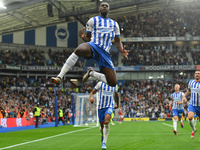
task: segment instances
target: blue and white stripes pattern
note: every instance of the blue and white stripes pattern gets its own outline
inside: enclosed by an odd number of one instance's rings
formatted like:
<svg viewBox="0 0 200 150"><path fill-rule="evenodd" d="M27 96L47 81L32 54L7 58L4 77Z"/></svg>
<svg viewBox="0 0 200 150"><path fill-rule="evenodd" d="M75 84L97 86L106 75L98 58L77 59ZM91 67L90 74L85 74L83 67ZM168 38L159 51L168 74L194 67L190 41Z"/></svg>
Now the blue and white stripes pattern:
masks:
<svg viewBox="0 0 200 150"><path fill-rule="evenodd" d="M51 26L37 28L32 30L22 31L15 32L10 34L2 35L0 35L0 42L5 43L25 44L26 45L35 45L59 47L74 47L74 48L78 46L78 22L72 22L68 23L63 23Z"/></svg>
<svg viewBox="0 0 200 150"><path fill-rule="evenodd" d="M200 82L196 82L196 80L191 80L188 85L188 87L191 91L190 102L189 104L192 104L194 106L200 106L199 96L200 90Z"/></svg>
<svg viewBox="0 0 200 150"><path fill-rule="evenodd" d="M111 107L113 108L114 106L114 94L117 90L117 88L116 87L112 87L102 82L98 82L94 89L97 91L99 91L99 98L98 109L106 108Z"/></svg>
<svg viewBox="0 0 200 150"><path fill-rule="evenodd" d="M171 97L173 100L173 105L172 109L176 109L181 110L183 109L183 104L177 104L178 100L180 102L182 102L182 98L186 95L182 92L177 92L179 93L174 92L171 96Z"/></svg>
<svg viewBox="0 0 200 150"><path fill-rule="evenodd" d="M87 22L86 27L86 29L88 33L91 33L91 41L89 42L93 42L106 51L109 52L109 51L111 47L112 43L111 43L115 36L120 36L119 26L117 22L109 18L102 18L101 16L97 16L92 18Z"/></svg>

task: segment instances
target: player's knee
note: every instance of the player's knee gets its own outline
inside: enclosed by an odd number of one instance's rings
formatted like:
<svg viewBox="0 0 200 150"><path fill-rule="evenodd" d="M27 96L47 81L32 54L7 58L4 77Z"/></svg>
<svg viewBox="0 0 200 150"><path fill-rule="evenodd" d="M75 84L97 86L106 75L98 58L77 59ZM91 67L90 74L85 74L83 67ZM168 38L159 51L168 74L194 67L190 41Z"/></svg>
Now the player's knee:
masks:
<svg viewBox="0 0 200 150"><path fill-rule="evenodd" d="M77 47L74 52L76 55L80 57L81 56L82 50L80 47Z"/></svg>
<svg viewBox="0 0 200 150"><path fill-rule="evenodd" d="M194 117L188 116L188 119L191 121L193 118Z"/></svg>
<svg viewBox="0 0 200 150"><path fill-rule="evenodd" d="M109 124L109 121L111 120L105 120L104 123L105 125Z"/></svg>

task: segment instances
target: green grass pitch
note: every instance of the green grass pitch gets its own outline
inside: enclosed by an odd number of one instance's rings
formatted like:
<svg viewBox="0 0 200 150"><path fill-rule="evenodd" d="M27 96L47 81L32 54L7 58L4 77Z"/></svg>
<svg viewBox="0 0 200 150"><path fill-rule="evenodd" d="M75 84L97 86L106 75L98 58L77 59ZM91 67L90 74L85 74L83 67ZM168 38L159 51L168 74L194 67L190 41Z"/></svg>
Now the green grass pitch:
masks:
<svg viewBox="0 0 200 150"><path fill-rule="evenodd" d="M181 128L178 122L178 134L174 135L172 126L173 122L171 121L152 121L150 122L123 122L122 124L118 124L117 121L115 126L110 125L110 132L108 137L107 146L107 150L196 150L200 149L200 144L199 140L200 136L199 124L197 121L197 132L194 139L190 138L191 133L191 129L189 125L188 121L184 121L184 128ZM92 127L94 128L86 127L62 126L58 127L27 130L14 132L0 133L0 150L6 149L19 150L101 150L101 140L100 134L99 127Z"/></svg>

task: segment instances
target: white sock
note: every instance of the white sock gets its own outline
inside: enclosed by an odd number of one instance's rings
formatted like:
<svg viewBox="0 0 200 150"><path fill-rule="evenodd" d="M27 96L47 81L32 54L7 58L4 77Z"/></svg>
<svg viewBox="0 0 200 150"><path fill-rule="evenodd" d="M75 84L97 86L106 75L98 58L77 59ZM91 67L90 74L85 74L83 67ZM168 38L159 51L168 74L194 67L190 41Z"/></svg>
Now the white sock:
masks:
<svg viewBox="0 0 200 150"><path fill-rule="evenodd" d="M97 80L97 78L95 77L91 77L91 76L87 79L90 80Z"/></svg>
<svg viewBox="0 0 200 150"><path fill-rule="evenodd" d="M194 123L195 127L196 126L197 120L195 118Z"/></svg>
<svg viewBox="0 0 200 150"><path fill-rule="evenodd" d="M96 78L101 81L107 84L107 81L105 75L101 73L99 73L95 71L90 71L90 74L89 75Z"/></svg>
<svg viewBox="0 0 200 150"><path fill-rule="evenodd" d="M68 58L62 68L58 76L59 77L62 79L65 74L74 66L77 61L79 57L73 52Z"/></svg>
<svg viewBox="0 0 200 150"><path fill-rule="evenodd" d="M174 130L177 131L177 120L173 120L173 122Z"/></svg>
<svg viewBox="0 0 200 150"><path fill-rule="evenodd" d="M105 125L104 124L103 132L104 138L103 139L103 143L106 143L107 141L108 136L109 132L109 124Z"/></svg>
<svg viewBox="0 0 200 150"><path fill-rule="evenodd" d="M189 123L193 131L197 130L196 129L194 125L194 120L189 120Z"/></svg>
<svg viewBox="0 0 200 150"><path fill-rule="evenodd" d="M183 120L181 119L180 123L183 123Z"/></svg>

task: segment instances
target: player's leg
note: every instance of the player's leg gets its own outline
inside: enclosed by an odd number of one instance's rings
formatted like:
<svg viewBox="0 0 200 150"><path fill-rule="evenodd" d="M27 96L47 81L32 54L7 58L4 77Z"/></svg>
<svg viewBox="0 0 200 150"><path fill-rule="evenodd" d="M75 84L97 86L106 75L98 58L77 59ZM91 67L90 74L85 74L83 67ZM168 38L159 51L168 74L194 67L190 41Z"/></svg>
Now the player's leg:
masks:
<svg viewBox="0 0 200 150"><path fill-rule="evenodd" d="M104 121L103 136L102 149L106 149L106 145L109 132L109 124L111 117L112 111L113 113L113 109L111 106L110 108L106 108L106 112L104 113L105 119L104 117Z"/></svg>
<svg viewBox="0 0 200 150"><path fill-rule="evenodd" d="M190 111L189 110L188 115L189 123L192 129L191 138L193 139L195 135L196 129L194 123L193 116L194 118L194 112Z"/></svg>
<svg viewBox="0 0 200 150"><path fill-rule="evenodd" d="M103 71L101 72L105 75L107 82L107 84L110 86L116 86L117 82L116 74L115 70L113 70L109 68L102 67L101 71Z"/></svg>
<svg viewBox="0 0 200 150"><path fill-rule="evenodd" d="M121 124L122 119L122 115L119 115L119 124Z"/></svg>
<svg viewBox="0 0 200 150"><path fill-rule="evenodd" d="M52 82L56 84L60 84L61 82L61 80L66 73L74 66L77 61L79 57L90 58L92 57L93 53L90 46L88 45L90 44L84 43L83 43L79 45L75 50L67 59L60 72L56 78L52 77L51 79L51 83Z"/></svg>
<svg viewBox="0 0 200 150"><path fill-rule="evenodd" d="M108 68L102 67L101 70L102 73L100 73L95 71L90 67L89 67L86 73L83 77L83 81L85 82L87 81L89 77L93 77L109 85L110 86L116 86L117 83L116 74L115 70Z"/></svg>
<svg viewBox="0 0 200 150"><path fill-rule="evenodd" d="M39 117L37 115L36 117L36 121L35 128L39 127L38 126Z"/></svg>
<svg viewBox="0 0 200 150"><path fill-rule="evenodd" d="M65 124L65 119L62 118L62 122L64 126Z"/></svg>
<svg viewBox="0 0 200 150"><path fill-rule="evenodd" d="M183 126L182 114L183 116L183 110L179 110L178 119L182 128L183 128L184 124Z"/></svg>
<svg viewBox="0 0 200 150"><path fill-rule="evenodd" d="M58 125L60 121L60 117L58 117Z"/></svg>
<svg viewBox="0 0 200 150"><path fill-rule="evenodd" d="M122 124L123 116L121 114L120 119L120 124Z"/></svg>
<svg viewBox="0 0 200 150"><path fill-rule="evenodd" d="M182 117L178 117L178 119L182 128L184 127L184 126L183 122Z"/></svg>
<svg viewBox="0 0 200 150"><path fill-rule="evenodd" d="M88 76L94 77L99 80L100 80L105 83L109 85L110 86L116 86L117 82L115 70L114 66L111 59L110 54L93 44L91 43L89 43L90 46L93 52L93 57L96 61L98 63L99 69L100 69L102 73L99 73L92 70L94 69L89 69L85 75L84 74L83 81L85 82L90 77Z"/></svg>
<svg viewBox="0 0 200 150"><path fill-rule="evenodd" d="M109 132L110 127L109 126L109 122L111 118L111 115L110 114L106 114L105 116L104 125L103 132L103 136L102 149L106 149L106 145Z"/></svg>
<svg viewBox="0 0 200 150"><path fill-rule="evenodd" d="M176 136L177 133L177 122L178 114L178 110L177 109L173 109L173 119L174 117L173 124L174 130L173 131Z"/></svg>
<svg viewBox="0 0 200 150"><path fill-rule="evenodd" d="M103 138L104 134L103 136L104 123L105 115L104 115L106 110L104 109L98 109L98 116L100 124L101 140L101 144L103 142Z"/></svg>
<svg viewBox="0 0 200 150"><path fill-rule="evenodd" d="M68 117L68 119L67 123L70 124L70 117Z"/></svg>
<svg viewBox="0 0 200 150"><path fill-rule="evenodd" d="M173 131L176 136L177 132L177 120L178 116L176 116L178 115L174 116L173 124L174 130ZM174 114L174 111L173 112Z"/></svg>
<svg viewBox="0 0 200 150"><path fill-rule="evenodd" d="M101 144L103 141L103 131L104 125L104 121L102 122L100 122L100 126L101 138Z"/></svg>

